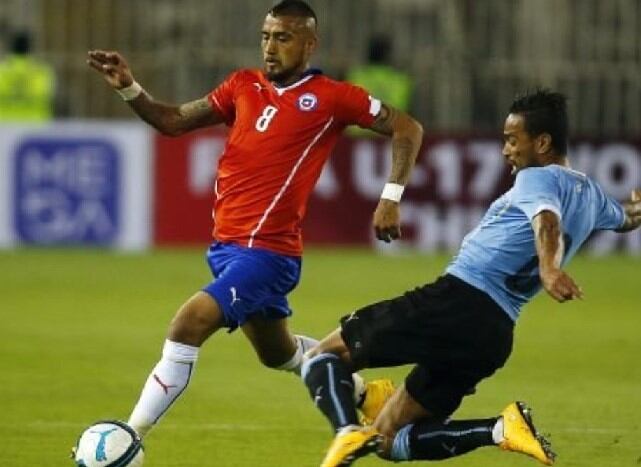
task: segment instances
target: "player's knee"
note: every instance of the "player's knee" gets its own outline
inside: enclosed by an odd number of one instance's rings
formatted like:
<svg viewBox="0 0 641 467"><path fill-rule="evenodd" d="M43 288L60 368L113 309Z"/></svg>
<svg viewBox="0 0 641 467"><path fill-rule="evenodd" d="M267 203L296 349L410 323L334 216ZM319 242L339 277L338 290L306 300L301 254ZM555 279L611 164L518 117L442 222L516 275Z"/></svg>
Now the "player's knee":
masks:
<svg viewBox="0 0 641 467"><path fill-rule="evenodd" d="M204 311L204 310L183 305L178 311L172 320L170 326L171 330L176 332L192 334L197 333L212 326L214 322L213 317Z"/></svg>

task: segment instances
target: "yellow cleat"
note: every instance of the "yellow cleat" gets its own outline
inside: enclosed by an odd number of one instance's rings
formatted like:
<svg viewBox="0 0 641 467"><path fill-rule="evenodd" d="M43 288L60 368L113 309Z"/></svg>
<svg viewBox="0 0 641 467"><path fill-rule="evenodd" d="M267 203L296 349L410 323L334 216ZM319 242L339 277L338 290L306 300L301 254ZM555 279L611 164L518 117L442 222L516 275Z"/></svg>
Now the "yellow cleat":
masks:
<svg viewBox="0 0 641 467"><path fill-rule="evenodd" d="M380 379L378 380L373 380L365 384L365 396L362 404L359 409L360 411L360 418L359 420L362 425L371 425L381 411L387 400L391 397L395 390L393 382L388 379Z"/></svg>
<svg viewBox="0 0 641 467"><path fill-rule="evenodd" d="M382 441L382 437L374 427L361 427L352 431L339 432L335 437L321 465L323 467L349 466L357 459L376 451Z"/></svg>
<svg viewBox="0 0 641 467"><path fill-rule="evenodd" d="M547 465L552 465L557 455L552 451L550 442L546 438L539 434L533 424L531 416L531 410L524 402L513 402L503 410L501 414L503 421L503 441L499 443L499 447L504 450L523 453L532 457Z"/></svg>

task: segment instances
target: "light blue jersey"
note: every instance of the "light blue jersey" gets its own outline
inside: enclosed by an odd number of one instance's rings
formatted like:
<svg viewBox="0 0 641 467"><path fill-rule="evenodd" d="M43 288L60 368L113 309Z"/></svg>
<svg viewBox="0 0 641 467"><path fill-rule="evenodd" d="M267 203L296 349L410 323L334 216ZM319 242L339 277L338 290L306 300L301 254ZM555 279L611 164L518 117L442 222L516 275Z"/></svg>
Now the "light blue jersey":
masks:
<svg viewBox="0 0 641 467"><path fill-rule="evenodd" d="M622 206L607 196L597 184L582 173L557 165L549 165L544 167L528 168L519 171L513 187L492 204L477 227L464 238L460 251L447 268L447 273L454 275L491 296L515 322L519 315L521 307L533 297L541 288L532 219L543 210L550 210L560 217L565 241L564 265L568 262L593 231L620 228L625 220L625 214Z"/></svg>

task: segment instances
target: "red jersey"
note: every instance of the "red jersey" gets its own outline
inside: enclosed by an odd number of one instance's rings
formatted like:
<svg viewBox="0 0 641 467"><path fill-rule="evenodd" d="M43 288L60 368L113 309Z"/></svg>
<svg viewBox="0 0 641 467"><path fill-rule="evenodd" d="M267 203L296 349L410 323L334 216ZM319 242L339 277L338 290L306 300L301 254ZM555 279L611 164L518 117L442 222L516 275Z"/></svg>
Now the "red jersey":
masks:
<svg viewBox="0 0 641 467"><path fill-rule="evenodd" d="M308 72L297 83L281 88L276 87L258 70L241 70L231 74L226 80L208 95L209 100L231 130L218 166L216 185L216 196L213 212L214 222L213 237L219 241L236 243L248 247L264 248L285 255L300 256L302 252L301 222L305 213L308 198L320 175L322 168L342 131L347 125L354 124L370 128L382 104L360 87L331 79L313 70Z"/></svg>

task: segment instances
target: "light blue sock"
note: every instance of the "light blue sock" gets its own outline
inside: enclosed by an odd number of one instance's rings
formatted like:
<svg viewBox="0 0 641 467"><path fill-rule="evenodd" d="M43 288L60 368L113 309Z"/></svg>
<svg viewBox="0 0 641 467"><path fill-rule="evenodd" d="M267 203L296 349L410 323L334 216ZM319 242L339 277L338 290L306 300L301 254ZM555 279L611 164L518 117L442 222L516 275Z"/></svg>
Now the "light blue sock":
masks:
<svg viewBox="0 0 641 467"><path fill-rule="evenodd" d="M397 433L394 439L392 448L391 453L391 459L397 462L402 461L407 461L411 460L411 458L409 434L414 425L413 424L409 424L400 429Z"/></svg>

